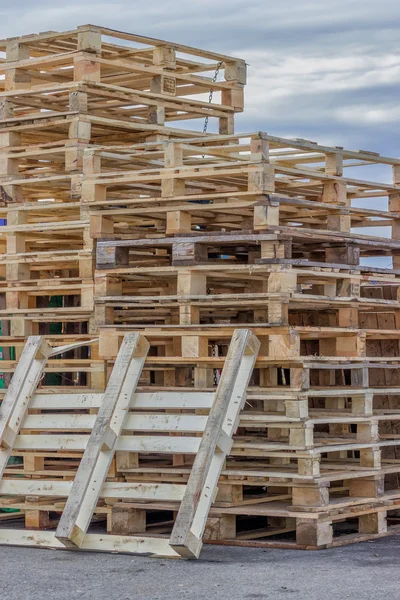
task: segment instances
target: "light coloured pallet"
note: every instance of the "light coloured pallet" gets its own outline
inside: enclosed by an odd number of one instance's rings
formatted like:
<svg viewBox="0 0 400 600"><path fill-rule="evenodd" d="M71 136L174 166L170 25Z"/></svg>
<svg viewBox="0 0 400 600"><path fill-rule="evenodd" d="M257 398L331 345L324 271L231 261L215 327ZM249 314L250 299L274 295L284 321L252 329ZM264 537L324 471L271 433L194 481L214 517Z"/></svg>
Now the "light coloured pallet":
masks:
<svg viewBox="0 0 400 600"><path fill-rule="evenodd" d="M49 357L63 353L75 346L51 348L40 335L29 338L3 401L0 422L0 441L2 448L0 467L0 495L26 498L24 507L26 526L46 527L50 525L49 508L43 501L47 497L66 500L53 540L67 548L82 549L91 537L87 532L99 500L109 498L132 500L179 501L180 505L169 542L157 547L151 537L142 536L140 543L141 553L195 558L199 556L208 513L216 493L219 476L232 445L232 436L238 425L240 412L245 402L246 391L260 343L250 331L238 330L233 337L218 387L213 393L165 391L159 392L136 392L149 348L147 340L139 334L126 334L104 393L41 394L37 389ZM194 456L191 473L186 484L147 484L108 479L115 455L117 459L116 469L132 464L139 453L173 455L189 454ZM39 479L20 478L19 474L3 477L9 458L16 451L25 453L26 469L29 464L32 472L44 470L43 455L49 452L81 452L81 459L78 468L71 481L43 476ZM97 542L96 550L109 550L122 543L125 550L138 551L135 540L125 536L119 539L107 537ZM5 538L18 536L18 532L5 532ZM31 509L26 505L30 501L34 503Z"/></svg>

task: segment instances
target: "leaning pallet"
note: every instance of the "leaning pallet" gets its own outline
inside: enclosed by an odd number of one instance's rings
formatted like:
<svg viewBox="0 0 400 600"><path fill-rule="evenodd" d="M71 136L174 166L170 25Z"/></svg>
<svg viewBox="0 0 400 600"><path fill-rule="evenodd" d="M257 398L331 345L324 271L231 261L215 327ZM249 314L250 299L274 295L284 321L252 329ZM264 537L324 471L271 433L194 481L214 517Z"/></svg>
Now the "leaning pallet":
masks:
<svg viewBox="0 0 400 600"><path fill-rule="evenodd" d="M16 374L5 393L2 420L16 417L23 430L6 425L3 438L4 474L0 486L0 508L20 509L14 519L28 529L10 528L10 512L0 538L5 543L142 552L172 556L198 556L202 542L317 549L373 538L398 531L400 462L399 332L400 242L399 234L400 160L361 150L357 151L264 133L234 134L234 114L242 110L245 64L242 60L171 43L88 25L63 33L49 32L0 42L6 54L0 139L1 216L8 222L0 231L4 280L0 284L4 373ZM39 345L49 355L29 404L18 404L14 389L22 350L30 334L43 335ZM132 399L110 426L105 424L119 398L114 383L131 340L147 350L140 371L125 381ZM223 436L208 430L219 412L231 362L241 385L239 406L232 395L236 415ZM206 118L218 120L218 135L176 127L180 122ZM196 502L208 471L213 481L206 500ZM6 464L6 455L24 460L21 464ZM241 353L246 376L238 374ZM218 467L207 462L218 453ZM243 353L233 351L241 339Z"/></svg>
<svg viewBox="0 0 400 600"><path fill-rule="evenodd" d="M0 481L0 493L16 496L41 498L50 496L49 503L66 499L55 534L14 529L0 530L0 543L96 550L112 550L173 557L198 557L208 513L213 500L224 461L232 446L232 435L236 430L259 345L257 338L249 330L239 330L234 333L219 384L215 393L185 391L185 395L176 391L141 392L137 388L149 348L149 342L138 333L127 334L124 338L104 394L41 394L37 387L48 357L66 351L63 347L52 349L41 336L31 336L26 345L4 400L0 425L0 440L2 447L0 476L4 473L9 458L14 450L45 453L70 452L81 453L80 465L70 480L51 478L26 480L8 476ZM170 539L143 535L139 537L87 533L99 500L109 498L116 500L181 501ZM123 460L126 455L142 452L149 454L174 454L178 452L195 455L187 484L148 484L107 480L116 453ZM169 414L171 409L186 409L186 414ZM38 502L33 510L39 513L46 509ZM111 518L118 525L118 515L111 510ZM46 411L42 414L29 414L29 409ZM88 409L97 409L97 415L87 414ZM28 516L31 510L27 501L24 507ZM196 409L201 409L203 414L197 416ZM135 511L129 517L135 521Z"/></svg>

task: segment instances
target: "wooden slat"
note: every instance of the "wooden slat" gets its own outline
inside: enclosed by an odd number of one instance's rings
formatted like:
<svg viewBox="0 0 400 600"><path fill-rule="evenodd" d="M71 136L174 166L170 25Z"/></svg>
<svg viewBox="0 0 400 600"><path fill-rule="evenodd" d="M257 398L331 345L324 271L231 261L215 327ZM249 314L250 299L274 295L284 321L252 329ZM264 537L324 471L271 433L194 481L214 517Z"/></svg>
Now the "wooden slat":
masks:
<svg viewBox="0 0 400 600"><path fill-rule="evenodd" d="M121 451L135 452L182 453L195 454L199 448L200 438L194 437L146 436L120 436L116 444L116 450ZM59 434L49 435L45 434L43 435L19 435L14 446L14 450L31 450L46 451L68 450L85 451L88 445L90 435L78 434Z"/></svg>
<svg viewBox="0 0 400 600"><path fill-rule="evenodd" d="M73 343L62 346L57 346L59 347L52 348L49 356L53 356L64 353L71 350L76 349L80 347L86 346L96 342L99 341L99 338L89 340L85 341L73 342Z"/></svg>
<svg viewBox="0 0 400 600"><path fill-rule="evenodd" d="M105 482L101 488L100 495L101 498L125 498L141 500L150 500L179 501L182 499L186 486L178 484L140 483L110 482ZM67 497L70 493L73 485L73 481L50 480L40 481L42 480L3 479L0 483L0 494L21 496L31 495Z"/></svg>
<svg viewBox="0 0 400 600"><path fill-rule="evenodd" d="M160 538L114 535L92 534L86 534L79 550L129 553L171 558L180 558L180 555L173 550L169 545L167 538ZM45 548L66 549L64 545L56 538L54 533L49 531L22 530L0 529L0 544L3 545L37 547Z"/></svg>
<svg viewBox="0 0 400 600"><path fill-rule="evenodd" d="M150 410L155 409L206 409L212 406L215 396L215 392L195 392L187 391L183 392L175 391L157 391L153 392L138 392L134 394L133 405L138 409L146 409ZM100 408L103 394L99 393L61 394L49 394L37 393L33 396L30 407L36 409L51 409Z"/></svg>
<svg viewBox="0 0 400 600"><path fill-rule="evenodd" d="M74 409L83 409L100 408L103 396L103 393L64 393L50 394L37 392L33 397L29 407L36 410L50 410L57 409L61 410Z"/></svg>
<svg viewBox="0 0 400 600"><path fill-rule="evenodd" d="M195 432L203 432L207 421L207 417L202 415L162 414L154 413L152 414L129 414L126 419L124 426L124 431ZM21 429L36 430L42 431L47 429L53 432L68 430L92 430L96 420L96 415L88 414L74 414L56 413L53 414L28 415L24 420Z"/></svg>

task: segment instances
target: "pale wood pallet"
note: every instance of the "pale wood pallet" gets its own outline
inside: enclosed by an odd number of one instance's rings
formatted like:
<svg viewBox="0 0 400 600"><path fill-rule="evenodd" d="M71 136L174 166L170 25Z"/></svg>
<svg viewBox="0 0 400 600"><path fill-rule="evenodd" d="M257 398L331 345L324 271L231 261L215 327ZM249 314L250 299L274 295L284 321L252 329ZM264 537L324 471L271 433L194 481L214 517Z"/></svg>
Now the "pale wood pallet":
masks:
<svg viewBox="0 0 400 600"><path fill-rule="evenodd" d="M71 479L22 479L8 475L0 480L0 494L28 498L23 510L29 515L29 500L37 503L30 509L37 513L49 510L40 503L45 497L66 499L58 525L49 544L47 534L29 532L37 546L47 545L56 547L60 544L67 548L107 550L113 549L175 557L199 557L208 513L216 493L219 475L232 445L231 438L237 427L240 413L245 401L247 387L259 346L259 341L249 330L239 330L234 334L218 387L211 393L187 392L183 394L173 391L135 393L149 348L147 340L138 333L126 334L104 393L41 394L37 388L48 357L66 351L65 347L51 348L41 336L33 336L29 338L3 401L0 424L1 460L0 476L4 475L8 460L14 451L53 452L81 452L82 456L76 473ZM100 540L87 533L99 499L108 498L133 500L180 501L170 541L157 543L150 537L133 538L109 536ZM107 480L115 454L119 455L119 461L132 461L134 453L190 454L195 456L187 484L148 484ZM29 533L22 537L18 531L4 530L0 532L0 543L23 544ZM200 410L203 414L179 414L182 409Z"/></svg>
<svg viewBox="0 0 400 600"><path fill-rule="evenodd" d="M322 146L311 142L274 137L262 132L238 135L195 138L117 147L103 146L85 151L87 167L84 171L83 196L95 214L109 217L107 233L124 234L123 224L129 222L131 226L145 224L155 233L188 233L195 225L206 226L208 231L248 229L254 215L254 230L262 230L280 227L282 232L291 231L307 240L306 229L335 231L339 242L351 227L367 227L376 225L376 218L383 219L381 225L390 226L397 223L395 199L398 188L399 161L363 151L354 152L339 148ZM346 175L352 168L379 165L393 183L383 183L353 178ZM360 198L380 199L391 195L391 204L388 211L352 207L350 200ZM303 234L293 222L302 225Z"/></svg>

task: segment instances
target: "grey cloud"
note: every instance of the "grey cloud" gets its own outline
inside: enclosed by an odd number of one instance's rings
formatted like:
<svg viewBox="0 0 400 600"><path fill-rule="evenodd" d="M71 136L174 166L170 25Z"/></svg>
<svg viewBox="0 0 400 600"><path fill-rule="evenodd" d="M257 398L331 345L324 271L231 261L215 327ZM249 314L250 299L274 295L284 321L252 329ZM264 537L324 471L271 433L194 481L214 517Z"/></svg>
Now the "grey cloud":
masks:
<svg viewBox="0 0 400 600"><path fill-rule="evenodd" d="M158 37L243 57L249 64L249 80L246 92L247 111L236 119L239 131L265 130L282 135L290 135L338 145L375 150L388 154L398 154L397 143L399 129L396 109L400 82L400 59L398 53L398 36L400 17L397 0L363 0L336 0L334 4L312 0L246 0L197 0L183 3L177 0L149 0L145 3L127 1L70 0L67 4L56 5L53 0L18 0L0 8L0 37L6 37L53 29L64 30L83 23L92 22L115 28Z"/></svg>
<svg viewBox="0 0 400 600"><path fill-rule="evenodd" d="M249 64L245 112L237 116L237 131L244 132L264 130L281 137L297 137L348 148L373 150L389 156L399 156L400 108L398 100L400 83L400 57L398 48L400 13L397 0L337 0L333 3L322 0L193 0L149 0L145 3L129 0L110 1L84 0L71 0L67 3L56 5L53 0L16 0L6 6L4 0L0 10L0 37L8 37L53 29L59 31L75 28L78 24L90 23L178 42L244 58ZM371 168L368 176L375 181L391 180L388 168ZM387 260L369 258L367 263L390 267ZM198 122L185 122L184 127L200 130L203 124ZM377 227L373 233L387 237L389 228ZM361 206L372 206L368 199L356 202ZM215 123L210 119L209 131L215 131ZM375 204L387 209L387 203L383 200Z"/></svg>

